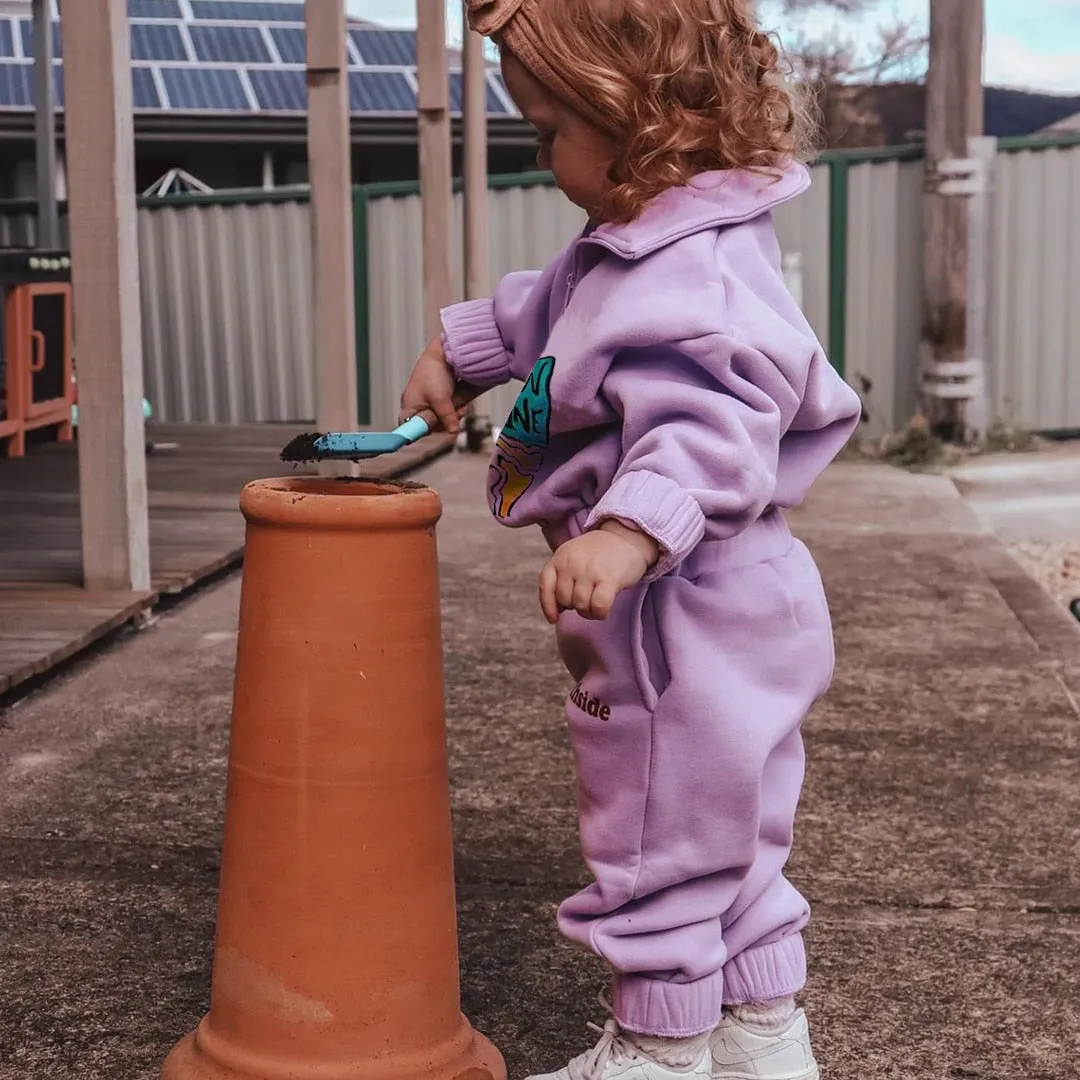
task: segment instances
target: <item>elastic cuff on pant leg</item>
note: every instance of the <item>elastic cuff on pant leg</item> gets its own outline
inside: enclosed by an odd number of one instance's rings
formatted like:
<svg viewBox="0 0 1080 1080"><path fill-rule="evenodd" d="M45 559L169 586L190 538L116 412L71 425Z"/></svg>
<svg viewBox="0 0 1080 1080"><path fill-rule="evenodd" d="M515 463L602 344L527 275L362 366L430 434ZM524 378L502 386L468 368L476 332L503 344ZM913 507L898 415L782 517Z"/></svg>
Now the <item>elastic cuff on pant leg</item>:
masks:
<svg viewBox="0 0 1080 1080"><path fill-rule="evenodd" d="M801 934L791 934L774 942L745 951L732 959L724 968L724 999L727 1004L765 1002L796 993L805 986L807 967L805 948Z"/></svg>
<svg viewBox="0 0 1080 1080"><path fill-rule="evenodd" d="M616 975L614 982L614 1014L620 1025L627 1030L638 1034L677 1038L709 1033L717 1026L721 1014L724 986L723 971L710 976L690 983L677 983L636 975Z"/></svg>

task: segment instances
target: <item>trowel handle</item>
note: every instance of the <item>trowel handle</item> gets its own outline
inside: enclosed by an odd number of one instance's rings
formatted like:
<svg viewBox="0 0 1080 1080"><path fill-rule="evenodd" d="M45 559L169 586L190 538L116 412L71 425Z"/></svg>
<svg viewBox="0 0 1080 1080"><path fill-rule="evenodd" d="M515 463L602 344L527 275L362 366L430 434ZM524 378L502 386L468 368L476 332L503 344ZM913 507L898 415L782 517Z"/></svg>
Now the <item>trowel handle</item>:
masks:
<svg viewBox="0 0 1080 1080"><path fill-rule="evenodd" d="M463 409L485 393L487 388L483 388L459 381L452 397L455 408L459 411ZM418 422L422 419L427 425L429 431L435 429L439 423L437 416L432 410L425 408L419 412L407 422L411 425L414 420Z"/></svg>

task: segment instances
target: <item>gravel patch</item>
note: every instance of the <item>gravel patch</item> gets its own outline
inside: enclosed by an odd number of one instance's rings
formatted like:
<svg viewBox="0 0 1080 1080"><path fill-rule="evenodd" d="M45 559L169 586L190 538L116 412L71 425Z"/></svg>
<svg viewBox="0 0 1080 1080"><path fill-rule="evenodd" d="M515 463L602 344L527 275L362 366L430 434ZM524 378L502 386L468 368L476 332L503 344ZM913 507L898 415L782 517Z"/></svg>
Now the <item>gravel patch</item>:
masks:
<svg viewBox="0 0 1080 1080"><path fill-rule="evenodd" d="M1038 541L1008 542L1006 546L1013 557L1058 603L1067 608L1073 599L1080 598L1080 538L1075 540L1050 542Z"/></svg>

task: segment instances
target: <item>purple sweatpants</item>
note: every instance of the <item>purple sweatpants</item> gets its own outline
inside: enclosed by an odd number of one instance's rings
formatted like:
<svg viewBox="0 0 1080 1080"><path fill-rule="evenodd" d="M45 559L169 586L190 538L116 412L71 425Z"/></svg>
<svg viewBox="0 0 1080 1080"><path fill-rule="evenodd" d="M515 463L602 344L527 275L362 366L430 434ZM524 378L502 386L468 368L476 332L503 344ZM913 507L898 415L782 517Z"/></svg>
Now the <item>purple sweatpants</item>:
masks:
<svg viewBox="0 0 1080 1080"><path fill-rule="evenodd" d="M558 917L562 933L605 958L615 970L614 1005L618 1021L631 1032L679 1037L712 1030L725 1003L764 1001L795 992L805 983L806 962L801 933L809 918L808 904L784 876L804 772L801 722L831 681L834 655L828 608L816 564L779 515L772 513L732 540L702 542L675 573L621 594L609 620L593 623L569 612L560 618L558 638L564 661L578 683L566 707L578 772L581 842L595 882L563 904Z"/></svg>

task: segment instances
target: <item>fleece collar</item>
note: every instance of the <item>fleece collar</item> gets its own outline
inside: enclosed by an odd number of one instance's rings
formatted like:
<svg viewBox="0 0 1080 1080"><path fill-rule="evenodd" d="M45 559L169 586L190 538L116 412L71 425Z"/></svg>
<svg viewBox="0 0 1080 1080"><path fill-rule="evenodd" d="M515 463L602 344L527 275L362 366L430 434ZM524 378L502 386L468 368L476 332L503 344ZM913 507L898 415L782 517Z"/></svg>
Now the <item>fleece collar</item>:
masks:
<svg viewBox="0 0 1080 1080"><path fill-rule="evenodd" d="M810 185L810 175L802 164L791 164L779 176L740 170L706 172L695 177L685 186L670 189L657 196L635 220L624 225L606 224L599 226L584 238L584 242L601 245L624 259L637 260L686 237L722 226L748 221L803 193Z"/></svg>

